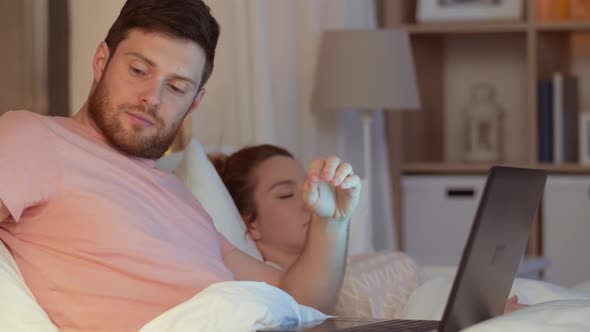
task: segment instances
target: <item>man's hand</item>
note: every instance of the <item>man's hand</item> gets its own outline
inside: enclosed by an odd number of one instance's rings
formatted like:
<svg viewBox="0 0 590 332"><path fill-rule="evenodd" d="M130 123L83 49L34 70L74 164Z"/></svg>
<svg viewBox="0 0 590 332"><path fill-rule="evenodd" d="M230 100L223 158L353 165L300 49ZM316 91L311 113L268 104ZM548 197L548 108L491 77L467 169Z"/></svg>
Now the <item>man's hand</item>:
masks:
<svg viewBox="0 0 590 332"><path fill-rule="evenodd" d="M527 307L527 305L518 303L518 296L514 295L508 299L506 305L505 304L504 314L505 314L518 310L522 308Z"/></svg>
<svg viewBox="0 0 590 332"><path fill-rule="evenodd" d="M315 160L311 163L303 190L303 200L313 213L322 218L330 219L340 221L346 221L350 218L359 201L361 186L360 178L354 174L352 166L349 163L343 162L337 157L331 157L326 159Z"/></svg>

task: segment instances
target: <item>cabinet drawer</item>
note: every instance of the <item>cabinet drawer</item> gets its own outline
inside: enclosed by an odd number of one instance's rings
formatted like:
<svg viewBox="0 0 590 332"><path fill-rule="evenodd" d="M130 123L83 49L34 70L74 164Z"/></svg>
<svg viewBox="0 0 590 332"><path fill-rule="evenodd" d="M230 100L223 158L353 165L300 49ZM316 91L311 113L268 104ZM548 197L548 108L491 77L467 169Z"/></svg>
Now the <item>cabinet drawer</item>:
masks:
<svg viewBox="0 0 590 332"><path fill-rule="evenodd" d="M486 180L486 176L407 176L402 179L404 196L403 205L404 223L403 227L406 252L420 264L431 265L457 265L461 257Z"/></svg>
<svg viewBox="0 0 590 332"><path fill-rule="evenodd" d="M543 213L544 235L544 254L549 260L549 266L546 271L546 279L551 282L566 286L572 286L583 281L590 280L590 176L551 176L548 180L545 191Z"/></svg>

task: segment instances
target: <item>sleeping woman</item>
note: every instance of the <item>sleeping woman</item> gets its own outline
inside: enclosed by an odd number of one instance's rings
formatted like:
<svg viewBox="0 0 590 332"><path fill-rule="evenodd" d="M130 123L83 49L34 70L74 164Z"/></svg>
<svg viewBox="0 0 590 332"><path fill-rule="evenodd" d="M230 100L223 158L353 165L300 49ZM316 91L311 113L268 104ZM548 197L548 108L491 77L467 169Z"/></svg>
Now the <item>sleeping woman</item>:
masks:
<svg viewBox="0 0 590 332"><path fill-rule="evenodd" d="M234 201L251 237L267 263L280 269L287 270L295 263L303 251L308 233L309 225L312 219L310 207L306 206L302 195L307 176L306 171L290 152L282 148L271 145L258 145L244 148L228 156L219 154L209 156ZM413 261L403 253L395 252L387 252L364 257L349 257L342 288L335 310L336 315L342 315L371 318L397 318L402 316L406 302L413 291L419 284L419 273ZM333 181L342 183L354 176L351 165L343 162L342 167ZM515 299L510 299L507 309L512 309L516 304ZM360 181L352 181L353 184L360 187ZM368 275L371 271L375 272L372 276Z"/></svg>

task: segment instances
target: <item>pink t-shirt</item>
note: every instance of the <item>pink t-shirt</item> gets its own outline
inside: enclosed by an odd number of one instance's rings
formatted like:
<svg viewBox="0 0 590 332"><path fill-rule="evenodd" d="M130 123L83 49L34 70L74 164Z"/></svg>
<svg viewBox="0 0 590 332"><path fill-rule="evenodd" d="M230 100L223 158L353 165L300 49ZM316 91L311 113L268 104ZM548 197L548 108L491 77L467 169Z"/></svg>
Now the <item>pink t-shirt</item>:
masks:
<svg viewBox="0 0 590 332"><path fill-rule="evenodd" d="M174 176L156 169L154 161L125 156L107 145L99 133L73 119L41 116L28 111L8 112L0 118L0 197L12 215L0 227L0 237L14 256L31 291L56 325L64 331L136 331L163 312L187 300L213 283L230 280L234 278L223 262L223 257L234 249L216 230L208 214L185 186Z"/></svg>

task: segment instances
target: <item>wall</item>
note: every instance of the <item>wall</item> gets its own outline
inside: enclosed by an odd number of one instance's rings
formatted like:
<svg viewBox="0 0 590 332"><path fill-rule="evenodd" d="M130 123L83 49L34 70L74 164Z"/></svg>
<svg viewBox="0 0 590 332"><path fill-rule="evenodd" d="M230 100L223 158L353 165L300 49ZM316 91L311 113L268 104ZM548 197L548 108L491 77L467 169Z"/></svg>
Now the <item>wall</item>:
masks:
<svg viewBox="0 0 590 332"><path fill-rule="evenodd" d="M69 4L70 8L71 30L71 54L70 81L71 85L70 106L72 113L76 113L83 105L87 98L93 80L92 67L93 56L97 47L104 39L110 27L116 18L125 0L103 0L99 1L73 0Z"/></svg>
<svg viewBox="0 0 590 332"><path fill-rule="evenodd" d="M466 108L471 100L471 89L476 85L482 83L490 83L495 89L497 103L503 110L502 132L503 143L502 149L505 160L512 161L523 161L526 157L526 97L527 93L525 60L526 54L524 36L508 35L470 36L460 36L448 37L446 41L445 55L446 59L444 68L445 74L444 90L446 114L445 161L458 162L464 161L468 140L465 126L466 120Z"/></svg>
<svg viewBox="0 0 590 332"><path fill-rule="evenodd" d="M0 52L0 71L3 75L0 79L0 114L11 109L20 109L25 108L30 109L32 106L29 93L32 89L31 82L28 80L30 72L29 63L26 61L27 53L25 42L24 9L24 3L21 1L0 1L0 38L3 50L10 50L7 52Z"/></svg>

